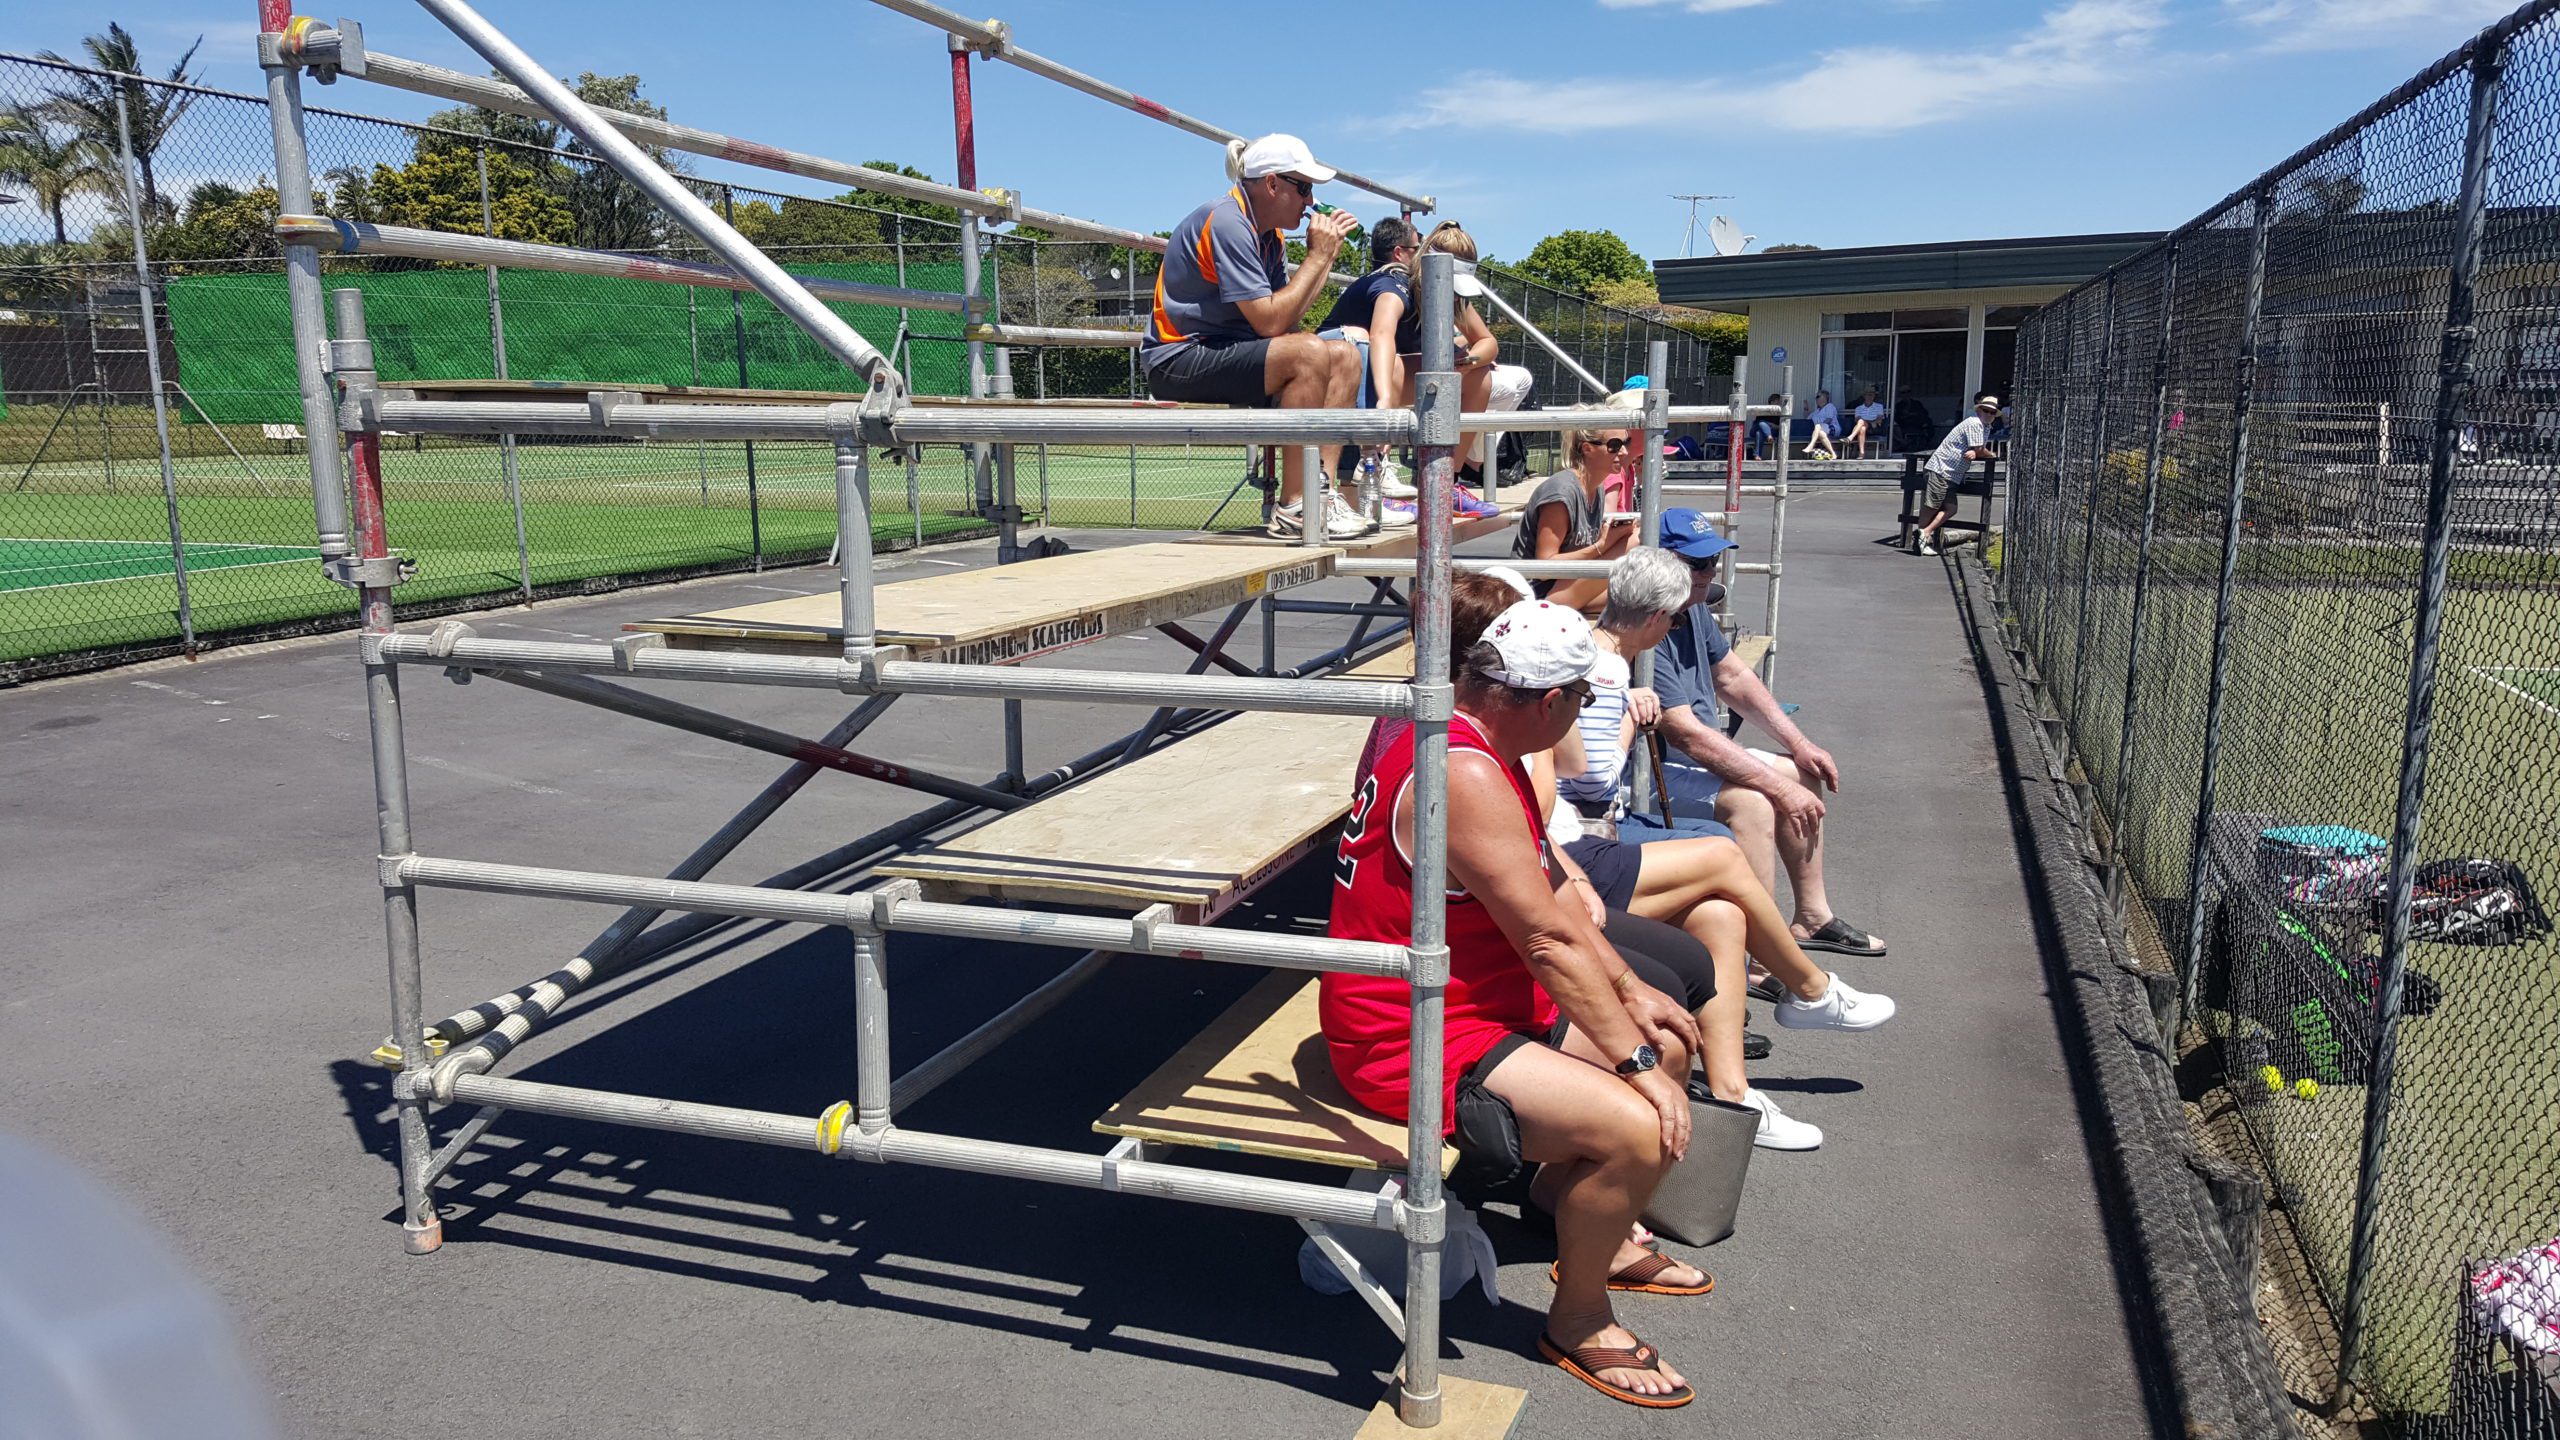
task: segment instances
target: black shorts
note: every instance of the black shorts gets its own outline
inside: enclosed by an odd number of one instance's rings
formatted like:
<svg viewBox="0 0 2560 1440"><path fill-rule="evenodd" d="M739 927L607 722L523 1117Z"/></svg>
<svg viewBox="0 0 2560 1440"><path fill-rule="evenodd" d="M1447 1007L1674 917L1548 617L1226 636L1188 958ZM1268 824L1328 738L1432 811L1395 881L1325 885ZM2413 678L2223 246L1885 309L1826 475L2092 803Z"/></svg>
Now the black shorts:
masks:
<svg viewBox="0 0 2560 1440"><path fill-rule="evenodd" d="M1264 374L1270 339L1258 338L1214 345L1206 341L1192 341L1172 351L1162 362L1146 366L1148 389L1155 399L1182 402L1217 403L1246 408L1266 407L1271 403Z"/></svg>
<svg viewBox="0 0 2560 1440"><path fill-rule="evenodd" d="M1567 844L1563 849L1586 873L1605 906L1612 911L1624 911L1634 899L1641 867L1641 845L1595 835Z"/></svg>
<svg viewBox="0 0 2560 1440"><path fill-rule="evenodd" d="M1449 1182L1462 1196L1485 1196L1505 1189L1523 1178L1531 1166L1525 1159L1516 1116L1509 1103L1482 1083L1508 1055L1533 1042L1560 1049L1569 1026L1561 1017L1543 1037L1516 1033L1501 1038L1461 1076L1456 1092L1453 1141L1460 1153ZM1679 928L1611 908L1603 931L1637 978L1695 1012L1715 995L1713 960L1706 948Z"/></svg>

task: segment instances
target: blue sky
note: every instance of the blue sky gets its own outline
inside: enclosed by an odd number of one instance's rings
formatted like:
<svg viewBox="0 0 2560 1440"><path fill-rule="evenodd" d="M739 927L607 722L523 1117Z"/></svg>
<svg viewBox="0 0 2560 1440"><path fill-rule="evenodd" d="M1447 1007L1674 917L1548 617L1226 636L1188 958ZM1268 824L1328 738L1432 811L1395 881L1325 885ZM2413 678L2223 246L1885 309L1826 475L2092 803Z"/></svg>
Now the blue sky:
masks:
<svg viewBox="0 0 2560 1440"><path fill-rule="evenodd" d="M1433 194L1496 255L1518 257L1540 236L1565 228L1612 228L1651 259L1679 254L1687 209L1673 192L1729 193L1711 205L1766 243L1839 246L2169 227L2197 212L2510 8L2508 0L2070 0L2066 3L1967 3L1963 0L1490 0L1444 7L1306 0L1285 6L1110 0L980 0L995 4L1024 46L1235 130L1291 129L1350 168ZM952 178L948 67L939 31L856 0L730 11L737 25L705 25L703 6L658 0L482 0L481 9L556 73L636 71L679 121L852 160L891 157ZM1164 229L1223 184L1214 146L1003 65L976 65L980 183L1018 187L1032 205L1142 229ZM201 32L206 83L256 92L253 1L115 0L105 7L21 7L0 29L0 50L76 52L81 33L113 15L164 65ZM360 15L377 49L478 72L486 67L418 8L392 3ZM314 101L408 119L439 107L424 98L345 81ZM1447 63L1417 66L1414 41L1446 35ZM1372 216L1387 203L1337 186L1329 198ZM714 161L702 173L747 177Z"/></svg>

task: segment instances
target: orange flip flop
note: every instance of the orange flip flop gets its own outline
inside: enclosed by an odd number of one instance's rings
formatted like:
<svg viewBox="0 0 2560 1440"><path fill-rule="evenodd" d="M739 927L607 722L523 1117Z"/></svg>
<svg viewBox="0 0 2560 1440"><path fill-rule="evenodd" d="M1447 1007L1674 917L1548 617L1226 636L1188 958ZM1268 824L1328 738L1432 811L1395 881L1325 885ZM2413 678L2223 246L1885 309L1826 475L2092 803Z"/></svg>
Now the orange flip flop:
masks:
<svg viewBox="0 0 2560 1440"><path fill-rule="evenodd" d="M1700 1269L1705 1282L1695 1286L1680 1286L1655 1283L1655 1277L1683 1262L1658 1253L1652 1253L1609 1276L1606 1283L1609 1290L1675 1296L1695 1296L1711 1292L1715 1284L1712 1275ZM1551 1283L1557 1282L1557 1267L1551 1263L1549 1274Z"/></svg>
<svg viewBox="0 0 2560 1440"><path fill-rule="evenodd" d="M1598 1371L1613 1369L1659 1370L1659 1351L1641 1342L1633 1349L1604 1346L1587 1346L1568 1351L1543 1333L1538 1341L1541 1353L1568 1373L1611 1398L1643 1408L1680 1408L1696 1399L1694 1388L1686 1384L1664 1395L1650 1395L1628 1390L1599 1379Z"/></svg>

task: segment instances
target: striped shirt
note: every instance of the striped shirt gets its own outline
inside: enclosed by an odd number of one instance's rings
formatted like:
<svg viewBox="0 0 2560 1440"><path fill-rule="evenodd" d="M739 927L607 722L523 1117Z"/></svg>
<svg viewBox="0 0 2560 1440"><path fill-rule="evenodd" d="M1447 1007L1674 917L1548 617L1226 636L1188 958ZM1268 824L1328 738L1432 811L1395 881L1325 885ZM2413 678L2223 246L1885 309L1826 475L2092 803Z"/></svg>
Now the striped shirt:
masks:
<svg viewBox="0 0 2560 1440"><path fill-rule="evenodd" d="M1627 711L1630 668L1626 659L1602 649L1589 679L1593 695L1593 703L1582 709L1576 722L1588 768L1581 775L1565 776L1559 766L1558 789L1563 800L1586 806L1613 800L1618 789L1626 755L1619 739Z"/></svg>

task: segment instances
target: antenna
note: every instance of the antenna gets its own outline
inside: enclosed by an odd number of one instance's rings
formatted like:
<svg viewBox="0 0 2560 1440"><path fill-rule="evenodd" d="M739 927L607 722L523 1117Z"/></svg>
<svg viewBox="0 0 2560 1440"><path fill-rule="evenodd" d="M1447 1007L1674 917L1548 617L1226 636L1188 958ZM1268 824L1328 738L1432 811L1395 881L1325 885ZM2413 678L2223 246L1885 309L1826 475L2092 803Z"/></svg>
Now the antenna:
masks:
<svg viewBox="0 0 2560 1440"><path fill-rule="evenodd" d="M1698 205L1704 201L1737 198L1731 195L1709 194L1674 194L1668 198L1688 202L1689 210L1682 245L1681 256L1686 259L1692 255L1694 237L1698 226Z"/></svg>
<svg viewBox="0 0 2560 1440"><path fill-rule="evenodd" d="M1727 216L1719 215L1712 218L1709 228L1711 244L1717 256L1739 255L1750 243L1757 239L1756 235L1740 233L1738 226Z"/></svg>

